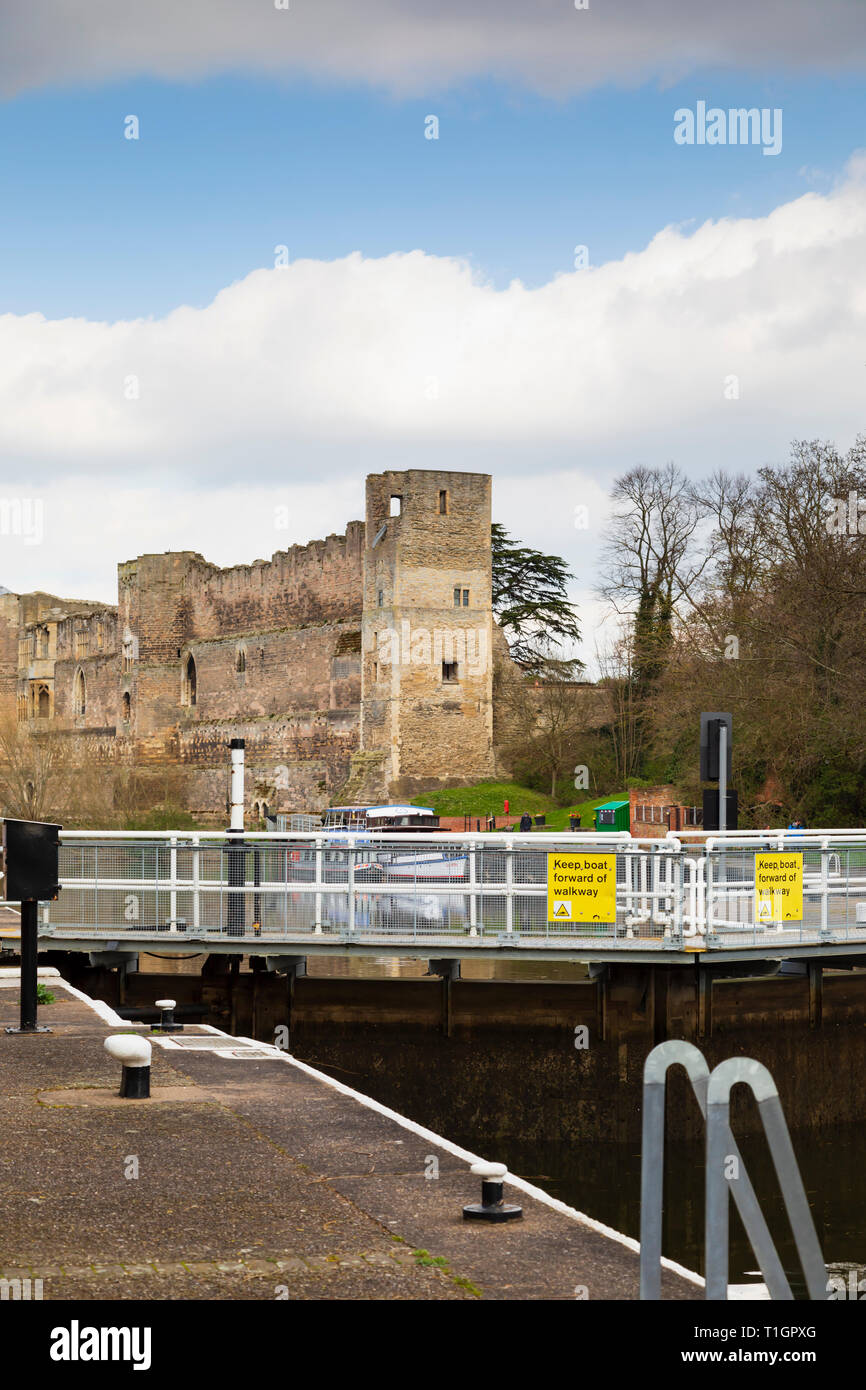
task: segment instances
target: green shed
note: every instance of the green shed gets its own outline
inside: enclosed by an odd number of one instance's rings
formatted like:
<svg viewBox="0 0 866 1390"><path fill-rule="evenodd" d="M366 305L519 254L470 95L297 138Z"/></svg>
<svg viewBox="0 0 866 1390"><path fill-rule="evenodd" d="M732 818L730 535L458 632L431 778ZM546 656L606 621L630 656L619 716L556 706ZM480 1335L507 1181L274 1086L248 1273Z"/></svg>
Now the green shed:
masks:
<svg viewBox="0 0 866 1390"><path fill-rule="evenodd" d="M595 829L600 832L618 832L630 830L630 802L626 800L612 800L598 806L595 811Z"/></svg>

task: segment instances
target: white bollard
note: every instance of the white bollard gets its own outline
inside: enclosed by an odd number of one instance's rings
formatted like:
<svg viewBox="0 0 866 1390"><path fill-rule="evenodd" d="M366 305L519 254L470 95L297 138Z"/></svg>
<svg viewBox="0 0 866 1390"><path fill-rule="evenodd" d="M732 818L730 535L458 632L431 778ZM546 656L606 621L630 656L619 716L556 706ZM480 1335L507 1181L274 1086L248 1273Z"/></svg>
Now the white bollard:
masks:
<svg viewBox="0 0 866 1390"><path fill-rule="evenodd" d="M174 1017L174 1010L176 1006L176 1001L172 999L161 999L155 1001L155 1005L161 1012L160 1023L152 1025L151 1031L169 1033L183 1030L183 1025L177 1024Z"/></svg>
<svg viewBox="0 0 866 1390"><path fill-rule="evenodd" d="M522 1208L517 1205L511 1205L503 1203L503 1189L504 1181L507 1176L507 1168L504 1164L485 1161L479 1161L472 1165L470 1171L473 1175L482 1179L482 1199L480 1204L464 1205L463 1214L465 1220L475 1219L496 1222L504 1222L522 1217Z"/></svg>
<svg viewBox="0 0 866 1390"><path fill-rule="evenodd" d="M126 1034L109 1036L105 1041L104 1046L109 1055L122 1063L122 1071L120 1096L124 1098L150 1098L150 1072L152 1049L150 1042L141 1036Z"/></svg>

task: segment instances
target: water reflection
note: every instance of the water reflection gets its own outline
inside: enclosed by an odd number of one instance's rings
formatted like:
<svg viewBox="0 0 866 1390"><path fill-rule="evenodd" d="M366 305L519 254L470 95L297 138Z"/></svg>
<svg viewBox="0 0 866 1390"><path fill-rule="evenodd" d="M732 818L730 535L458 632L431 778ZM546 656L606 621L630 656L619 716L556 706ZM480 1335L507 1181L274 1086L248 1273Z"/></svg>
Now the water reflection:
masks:
<svg viewBox="0 0 866 1390"><path fill-rule="evenodd" d="M526 1143L518 1139L487 1140L469 1133L450 1138L487 1157L507 1163L511 1170L588 1215L636 1239L639 1235L640 1144L590 1143ZM792 1140L826 1264L863 1271L866 1261L866 1136L861 1126L847 1125L812 1131L792 1131ZM704 1151L702 1143L679 1143L669 1146L666 1163L663 1253L703 1275ZM795 1248L768 1149L761 1135L737 1139L795 1297L806 1297ZM730 1277L732 1282L749 1282L758 1275L755 1259L732 1203Z"/></svg>
<svg viewBox="0 0 866 1390"><path fill-rule="evenodd" d="M509 1168L562 1200L615 1229L637 1238L639 1233L640 1149L638 1143L563 1143L555 1141L531 1143L516 1138L490 1139L489 1133L455 1132L445 1127L450 1139L491 1159L508 1163ZM866 1263L866 1134L862 1126L850 1125L791 1133L824 1257L827 1264L862 1270ZM704 1145L680 1142L667 1147L663 1253L689 1268L703 1273L703 1221ZM789 1230L769 1151L761 1135L737 1139L796 1297L804 1296L794 1243ZM311 955L306 960L310 977L366 979L417 979L427 974L427 959ZM544 980L565 981L586 979L587 967L579 963L467 958L462 962L463 979L514 981ZM732 1203L730 1277L733 1282L749 1282L756 1272L755 1260ZM140 970L155 973L194 975L200 973L205 954L185 959L140 954ZM375 1094L375 1088L359 1074L352 1083ZM244 958L241 969L249 970L249 957ZM424 1123L425 1115L412 1116Z"/></svg>
<svg viewBox="0 0 866 1390"><path fill-rule="evenodd" d="M307 960L307 975L316 978L388 979L416 979L426 976L428 969L428 958L374 957L347 955L324 956L308 955ZM588 976L586 964L578 962L552 962L525 960L470 959L461 961L461 977L468 980L534 981L564 981L585 980ZM140 952L139 969L141 973L199 975L207 954L202 953L189 957L173 957ZM244 956L240 968L243 972L250 970L250 957Z"/></svg>

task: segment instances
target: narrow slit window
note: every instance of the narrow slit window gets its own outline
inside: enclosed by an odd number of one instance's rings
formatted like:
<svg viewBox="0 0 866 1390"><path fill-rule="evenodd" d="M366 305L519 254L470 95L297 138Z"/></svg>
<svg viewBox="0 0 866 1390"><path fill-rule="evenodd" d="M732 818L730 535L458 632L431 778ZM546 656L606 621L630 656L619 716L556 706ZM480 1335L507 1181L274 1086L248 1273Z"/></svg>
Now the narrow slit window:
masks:
<svg viewBox="0 0 866 1390"><path fill-rule="evenodd" d="M440 515L446 515L448 512L448 493L446 488L439 491L439 504L438 509Z"/></svg>
<svg viewBox="0 0 866 1390"><path fill-rule="evenodd" d="M74 686L74 708L76 716L84 716L86 712L86 681L83 671L79 669L76 674Z"/></svg>
<svg viewBox="0 0 866 1390"><path fill-rule="evenodd" d="M398 517L401 515L402 507L402 496L398 495L392 495L390 499L390 517Z"/></svg>
<svg viewBox="0 0 866 1390"><path fill-rule="evenodd" d="M454 683L458 681L458 662L442 662L442 679L443 683Z"/></svg>

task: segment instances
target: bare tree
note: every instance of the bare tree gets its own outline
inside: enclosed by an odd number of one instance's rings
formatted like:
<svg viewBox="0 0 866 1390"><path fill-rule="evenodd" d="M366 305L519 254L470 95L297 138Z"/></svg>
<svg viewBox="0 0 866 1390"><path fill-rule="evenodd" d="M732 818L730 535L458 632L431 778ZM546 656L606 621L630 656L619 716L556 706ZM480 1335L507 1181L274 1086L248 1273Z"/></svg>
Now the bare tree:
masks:
<svg viewBox="0 0 866 1390"><path fill-rule="evenodd" d="M620 632L612 648L596 655L600 674L600 687L604 694L606 709L606 725L609 736L617 783L621 786L630 778L638 775L645 749L646 725L643 708L637 693L634 678L634 635L626 628Z"/></svg>
<svg viewBox="0 0 866 1390"><path fill-rule="evenodd" d="M615 481L612 491L614 507L603 553L605 579L598 589L620 614L629 613L633 624L632 679L637 690L644 696L662 671L672 633L674 616L683 599L694 591L710 557L697 543L696 531L707 508L684 475L672 462L662 468L636 467Z"/></svg>
<svg viewBox="0 0 866 1390"><path fill-rule="evenodd" d="M16 722L13 717L0 721L0 808L4 815L22 819L43 820L58 815L69 799L72 768L68 740L54 731L32 731L26 722Z"/></svg>
<svg viewBox="0 0 866 1390"><path fill-rule="evenodd" d="M575 750L581 735L586 731L588 713L582 690L570 678L570 663L547 660L542 673L531 677L517 671L500 685L500 698L508 713L512 734L506 756L511 760L531 759L550 776L550 794L555 797L558 778L574 765Z"/></svg>
<svg viewBox="0 0 866 1390"><path fill-rule="evenodd" d="M760 524L759 486L755 478L742 474L731 474L719 469L706 480L693 488L694 498L702 513L713 525L708 541L708 578L713 588L720 589L732 597L752 593L765 574L769 551L765 534Z"/></svg>

